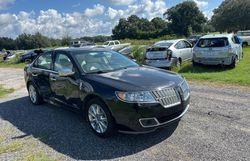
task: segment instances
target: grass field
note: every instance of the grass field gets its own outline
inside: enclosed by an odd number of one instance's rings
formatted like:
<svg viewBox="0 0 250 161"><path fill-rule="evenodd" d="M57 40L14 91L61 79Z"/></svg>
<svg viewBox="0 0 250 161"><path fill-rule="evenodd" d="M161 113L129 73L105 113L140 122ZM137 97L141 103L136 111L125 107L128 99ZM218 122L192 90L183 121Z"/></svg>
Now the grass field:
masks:
<svg viewBox="0 0 250 161"><path fill-rule="evenodd" d="M244 48L244 57L239 63L235 69L229 68L230 67L212 66L197 66L193 67L191 62L184 64L183 64L182 68L177 72L181 74L189 80L198 80L203 81L218 82L223 83L240 85L245 86L250 86L250 47L246 48Z"/></svg>
<svg viewBox="0 0 250 161"><path fill-rule="evenodd" d="M6 95L11 93L14 92L14 89L10 88L12 89L8 89L4 88L0 83L0 98L5 96Z"/></svg>

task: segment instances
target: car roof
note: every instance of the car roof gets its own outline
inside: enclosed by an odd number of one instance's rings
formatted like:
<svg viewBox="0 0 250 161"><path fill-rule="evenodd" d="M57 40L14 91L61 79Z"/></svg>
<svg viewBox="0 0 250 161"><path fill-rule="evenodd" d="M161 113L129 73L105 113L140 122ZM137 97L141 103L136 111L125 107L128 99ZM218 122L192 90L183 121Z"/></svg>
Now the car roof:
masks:
<svg viewBox="0 0 250 161"><path fill-rule="evenodd" d="M59 48L55 49L55 51L59 51L57 50L70 52L79 51L86 51L84 52L89 51L95 52L108 51L113 51L111 49L100 47L86 48L78 48L73 47L69 48Z"/></svg>
<svg viewBox="0 0 250 161"><path fill-rule="evenodd" d="M227 37L228 38L234 34L210 34L208 35L202 36L201 39L212 38L218 38Z"/></svg>
<svg viewBox="0 0 250 161"><path fill-rule="evenodd" d="M186 40L184 39L175 39L173 40L163 40L155 43L155 44L160 43L174 43L172 44L179 42L177 41Z"/></svg>

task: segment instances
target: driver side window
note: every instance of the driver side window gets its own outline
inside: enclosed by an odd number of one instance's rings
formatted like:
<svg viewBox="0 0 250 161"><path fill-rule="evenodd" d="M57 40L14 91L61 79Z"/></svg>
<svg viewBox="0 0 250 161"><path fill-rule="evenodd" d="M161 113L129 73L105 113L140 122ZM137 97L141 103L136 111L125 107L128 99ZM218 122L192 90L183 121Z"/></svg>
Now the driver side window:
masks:
<svg viewBox="0 0 250 161"><path fill-rule="evenodd" d="M73 65L71 61L68 56L62 53L57 53L55 61L54 70L57 72L74 72Z"/></svg>

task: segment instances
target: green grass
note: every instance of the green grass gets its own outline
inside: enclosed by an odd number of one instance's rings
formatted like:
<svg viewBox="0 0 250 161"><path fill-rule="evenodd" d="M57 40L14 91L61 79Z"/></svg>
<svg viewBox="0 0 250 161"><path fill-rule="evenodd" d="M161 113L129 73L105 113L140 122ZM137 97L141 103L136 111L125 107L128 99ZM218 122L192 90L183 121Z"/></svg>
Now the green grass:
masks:
<svg viewBox="0 0 250 161"><path fill-rule="evenodd" d="M0 68L23 68L28 64L24 63L12 63L4 62L0 62Z"/></svg>
<svg viewBox="0 0 250 161"><path fill-rule="evenodd" d="M14 152L22 149L22 147L24 143L20 141L16 141L12 142L6 145L0 145L0 154Z"/></svg>
<svg viewBox="0 0 250 161"><path fill-rule="evenodd" d="M4 97L4 96L13 92L14 92L14 89L13 88L9 89L4 88L1 84L0 87L0 98Z"/></svg>
<svg viewBox="0 0 250 161"><path fill-rule="evenodd" d="M196 80L203 81L216 82L230 84L235 85L250 86L250 47L246 48L244 48L244 57L234 69L228 67L214 66L201 66L203 65L193 67L191 62L183 64L182 68L178 71L178 72L189 80Z"/></svg>

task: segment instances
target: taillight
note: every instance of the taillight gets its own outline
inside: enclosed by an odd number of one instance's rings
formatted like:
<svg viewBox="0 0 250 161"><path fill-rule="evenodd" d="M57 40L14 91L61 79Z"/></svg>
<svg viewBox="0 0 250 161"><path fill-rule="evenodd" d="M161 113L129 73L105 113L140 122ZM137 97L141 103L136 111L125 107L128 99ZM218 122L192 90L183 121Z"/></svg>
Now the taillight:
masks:
<svg viewBox="0 0 250 161"><path fill-rule="evenodd" d="M228 49L229 53L233 53L233 49L230 45Z"/></svg>
<svg viewBox="0 0 250 161"><path fill-rule="evenodd" d="M167 59L170 60L171 60L172 56L172 52L173 51L169 50L167 52Z"/></svg>

